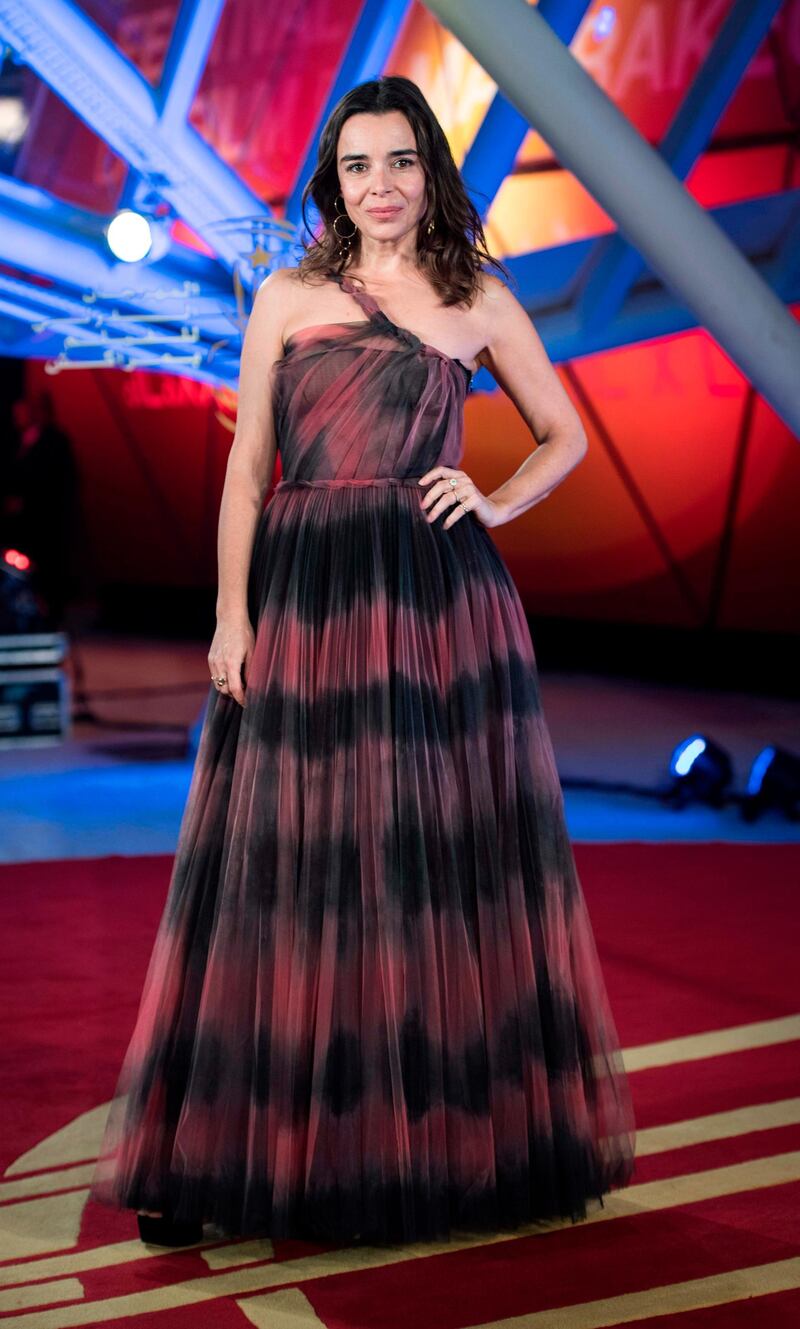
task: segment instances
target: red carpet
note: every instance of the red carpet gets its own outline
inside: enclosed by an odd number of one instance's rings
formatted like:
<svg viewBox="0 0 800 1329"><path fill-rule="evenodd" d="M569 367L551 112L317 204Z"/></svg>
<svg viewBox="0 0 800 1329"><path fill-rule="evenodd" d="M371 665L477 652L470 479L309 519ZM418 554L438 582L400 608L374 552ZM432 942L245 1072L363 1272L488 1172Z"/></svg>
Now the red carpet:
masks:
<svg viewBox="0 0 800 1329"><path fill-rule="evenodd" d="M614 1324L717 1328L800 1325L800 1030L798 849L792 845L648 844L576 845L577 860L633 1087L637 1116L637 1170L631 1187L606 1198L606 1208L585 1222L485 1240L465 1236L447 1246L335 1250L298 1242L215 1242L169 1255L139 1244L133 1215L85 1203L92 1153L127 1044L172 862L162 856L0 866L0 924L4 1028L0 1109L0 1315L35 1329L122 1322L151 1329L246 1325L377 1329L514 1325L516 1329L579 1329Z"/></svg>

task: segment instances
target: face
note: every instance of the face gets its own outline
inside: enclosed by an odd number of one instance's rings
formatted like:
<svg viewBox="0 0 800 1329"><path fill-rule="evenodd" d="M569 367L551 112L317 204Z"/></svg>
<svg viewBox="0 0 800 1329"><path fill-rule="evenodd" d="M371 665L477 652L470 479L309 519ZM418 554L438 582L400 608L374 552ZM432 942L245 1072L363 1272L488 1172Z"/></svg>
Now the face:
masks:
<svg viewBox="0 0 800 1329"><path fill-rule="evenodd" d="M378 115L362 113L351 116L343 126L339 137L337 160L340 189L347 212L364 236L372 239L398 241L409 232L414 232L425 211L426 203L425 176L410 123L402 112L392 111Z"/></svg>

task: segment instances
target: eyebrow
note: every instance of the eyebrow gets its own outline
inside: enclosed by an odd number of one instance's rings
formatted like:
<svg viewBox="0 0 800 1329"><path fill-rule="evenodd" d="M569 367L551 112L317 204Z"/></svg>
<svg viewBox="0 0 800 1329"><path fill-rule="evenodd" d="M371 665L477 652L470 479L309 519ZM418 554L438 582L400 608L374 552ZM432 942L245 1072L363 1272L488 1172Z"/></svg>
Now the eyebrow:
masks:
<svg viewBox="0 0 800 1329"><path fill-rule="evenodd" d="M343 155L339 160L342 162L354 160L363 160L368 159L368 155L364 153L355 154L355 153ZM418 155L417 150L413 148L409 149L399 149L391 150L387 155L391 156L400 155Z"/></svg>

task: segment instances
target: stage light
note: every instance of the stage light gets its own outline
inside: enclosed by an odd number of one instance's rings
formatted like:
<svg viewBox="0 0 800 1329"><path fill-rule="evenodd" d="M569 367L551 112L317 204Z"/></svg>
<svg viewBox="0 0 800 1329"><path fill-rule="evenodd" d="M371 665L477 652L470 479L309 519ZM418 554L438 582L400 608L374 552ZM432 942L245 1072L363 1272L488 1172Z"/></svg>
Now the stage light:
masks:
<svg viewBox="0 0 800 1329"><path fill-rule="evenodd" d="M34 588L32 580L33 561L22 551L13 547L0 550L0 639L6 635L42 631L45 623L46 607L40 595Z"/></svg>
<svg viewBox="0 0 800 1329"><path fill-rule="evenodd" d="M0 99L0 144L4 150L15 149L20 145L28 128L29 116L22 97L14 95L2 95Z"/></svg>
<svg viewBox="0 0 800 1329"><path fill-rule="evenodd" d="M772 807L782 812L791 820L797 820L800 812L800 757L786 750L771 745L764 748L756 757L751 767L746 791L742 804L742 817L748 821L753 821L763 812Z"/></svg>
<svg viewBox="0 0 800 1329"><path fill-rule="evenodd" d="M9 566L14 568L19 571L28 571L31 565L31 561L28 556L21 551L12 548L4 550L2 554L3 559Z"/></svg>
<svg viewBox="0 0 800 1329"><path fill-rule="evenodd" d="M106 227L106 237L108 245L115 257L124 262L138 262L148 255L152 247L153 237L150 221L143 215L130 209L121 209Z"/></svg>
<svg viewBox="0 0 800 1329"><path fill-rule="evenodd" d="M725 791L732 780L733 772L732 763L727 752L705 735L696 733L682 741L673 751L670 762L670 772L673 778L672 785L667 795L668 800L681 807L693 800L705 802L717 807L722 806L725 800Z"/></svg>

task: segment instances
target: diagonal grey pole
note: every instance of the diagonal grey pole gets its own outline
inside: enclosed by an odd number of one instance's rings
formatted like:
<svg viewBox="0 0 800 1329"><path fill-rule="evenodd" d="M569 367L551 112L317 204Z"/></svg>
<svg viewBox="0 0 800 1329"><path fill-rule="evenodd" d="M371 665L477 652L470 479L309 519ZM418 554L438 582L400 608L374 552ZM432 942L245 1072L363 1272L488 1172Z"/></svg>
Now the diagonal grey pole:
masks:
<svg viewBox="0 0 800 1329"><path fill-rule="evenodd" d="M579 64L531 4L515 0L426 0L426 6L458 39L496 82L500 90L614 219L621 232L714 337L795 434L800 438L800 325L733 244L689 194L660 157Z"/></svg>

